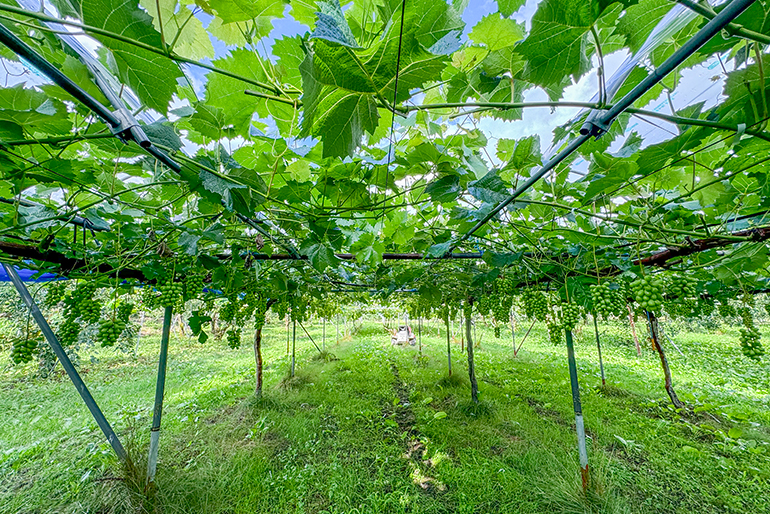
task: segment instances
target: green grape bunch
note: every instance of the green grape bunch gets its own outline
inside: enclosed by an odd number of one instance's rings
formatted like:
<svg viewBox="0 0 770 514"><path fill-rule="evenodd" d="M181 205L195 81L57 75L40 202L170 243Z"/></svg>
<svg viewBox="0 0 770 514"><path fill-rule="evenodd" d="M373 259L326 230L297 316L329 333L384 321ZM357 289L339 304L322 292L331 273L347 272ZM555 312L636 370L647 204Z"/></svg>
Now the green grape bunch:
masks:
<svg viewBox="0 0 770 514"><path fill-rule="evenodd" d="M114 317L102 319L99 324L96 340L100 342L102 347L111 347L115 344L125 330L128 324L130 316L134 308L133 304L126 302L122 302L115 310Z"/></svg>
<svg viewBox="0 0 770 514"><path fill-rule="evenodd" d="M27 338L19 338L14 340L11 352L11 358L14 364L18 365L32 361L34 355L38 348L38 341Z"/></svg>
<svg viewBox="0 0 770 514"><path fill-rule="evenodd" d="M759 331L754 324L753 316L750 308L746 306L741 308L739 313L743 323L744 327L739 330L740 334L739 339L742 353L747 357L759 361L764 354L764 350L761 341L761 336Z"/></svg>
<svg viewBox="0 0 770 514"><path fill-rule="evenodd" d="M72 290L65 294L62 300L64 304L63 315L63 320L58 329L58 339L63 346L68 346L77 342L82 327L82 323L78 323L78 319L85 323L94 323L98 321L101 315L101 309L100 305L93 297L98 287L94 281L80 283Z"/></svg>
<svg viewBox="0 0 770 514"><path fill-rule="evenodd" d="M760 360L764 354L764 350L760 340L761 338L759 330L756 327L740 328L740 344L742 352L745 356L754 360Z"/></svg>
<svg viewBox="0 0 770 514"><path fill-rule="evenodd" d="M55 307L64 299L66 291L66 283L63 281L56 281L49 284L46 289L46 295L43 304L46 307L51 308Z"/></svg>
<svg viewBox="0 0 770 514"><path fill-rule="evenodd" d="M495 299L491 306L491 311L492 315L497 322L506 323L510 318L510 312L512 305L512 297L507 295L496 298Z"/></svg>
<svg viewBox="0 0 770 514"><path fill-rule="evenodd" d="M563 342L562 337L563 332L560 324L556 322L551 321L547 323L547 326L550 342L555 345L559 345Z"/></svg>
<svg viewBox="0 0 770 514"><path fill-rule="evenodd" d="M488 294L481 294L475 303L476 309L479 315L484 316L488 316L495 300Z"/></svg>
<svg viewBox="0 0 770 514"><path fill-rule="evenodd" d="M180 307L184 304L183 297L183 284L180 282L174 282L172 279L159 286L160 296L158 299L160 306L165 307Z"/></svg>
<svg viewBox="0 0 770 514"><path fill-rule="evenodd" d="M59 341L62 346L70 346L76 343L80 334L81 326L73 319L66 319L59 325L57 336Z"/></svg>
<svg viewBox="0 0 770 514"><path fill-rule="evenodd" d="M545 321L547 317L549 308L547 296L543 292L529 289L526 289L522 295L522 300L525 312L528 317L536 319L540 321Z"/></svg>
<svg viewBox="0 0 770 514"><path fill-rule="evenodd" d="M620 316L624 313L626 303L620 291L611 289L609 285L605 283L589 286L592 301L596 314L601 316L606 319L612 316Z"/></svg>
<svg viewBox="0 0 770 514"><path fill-rule="evenodd" d="M721 317L726 318L735 317L737 316L737 312L734 306L730 305L726 299L720 300L718 307L718 312Z"/></svg>
<svg viewBox="0 0 770 514"><path fill-rule="evenodd" d="M143 305L145 309L150 311L155 309L160 306L159 299L160 298L156 291L151 285L146 285L141 288L140 293L141 304Z"/></svg>
<svg viewBox="0 0 770 514"><path fill-rule="evenodd" d="M204 283L204 276L199 274L189 274L185 276L183 284L184 288L184 300L186 301L198 299L203 295Z"/></svg>
<svg viewBox="0 0 770 514"><path fill-rule="evenodd" d="M117 318L105 318L100 321L97 335L97 339L101 344L102 347L111 347L115 344L126 327L126 321Z"/></svg>
<svg viewBox="0 0 770 514"><path fill-rule="evenodd" d="M63 299L64 305L64 318L74 321L77 317L88 323L93 323L99 320L101 313L101 309L100 305L93 297L98 286L92 282L82 282L73 290L68 293Z"/></svg>
<svg viewBox="0 0 770 514"><path fill-rule="evenodd" d="M716 308L714 300L710 297L706 298L702 297L697 300L698 309L701 315L705 316L709 316L713 313Z"/></svg>
<svg viewBox="0 0 770 514"><path fill-rule="evenodd" d="M639 303L642 308L649 312L660 312L663 305L663 297L664 285L663 281L658 278L651 276L646 277L635 280L630 285L634 299Z"/></svg>
<svg viewBox="0 0 770 514"><path fill-rule="evenodd" d="M116 318L126 322L130 321L129 320L130 316L133 312L134 308L133 304L129 302L121 302L117 308L116 313Z"/></svg>
<svg viewBox="0 0 770 514"><path fill-rule="evenodd" d="M234 321L238 310L237 299L232 297L227 299L227 301L224 306L220 309L219 316L222 321L226 323L230 323Z"/></svg>
<svg viewBox="0 0 770 514"><path fill-rule="evenodd" d="M566 330L573 330L575 326L579 323L581 316L581 311L579 305L572 303L564 303L561 307L561 327Z"/></svg>
<svg viewBox="0 0 770 514"><path fill-rule="evenodd" d="M237 349L240 348L241 342L241 338L242 330L236 327L229 329L226 333L228 346L233 349Z"/></svg>
<svg viewBox="0 0 770 514"><path fill-rule="evenodd" d="M682 300L696 296L696 287L697 282L693 277L680 275L675 275L670 278L668 287L666 291L668 297L677 300Z"/></svg>

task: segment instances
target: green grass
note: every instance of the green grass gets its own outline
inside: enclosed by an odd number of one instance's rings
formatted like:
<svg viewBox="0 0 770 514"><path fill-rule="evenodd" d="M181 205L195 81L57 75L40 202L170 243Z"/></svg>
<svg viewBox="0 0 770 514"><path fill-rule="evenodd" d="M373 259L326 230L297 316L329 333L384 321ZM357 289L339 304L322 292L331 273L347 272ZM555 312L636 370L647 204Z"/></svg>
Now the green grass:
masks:
<svg viewBox="0 0 770 514"><path fill-rule="evenodd" d="M265 390L262 398L254 399L253 354L246 336L242 349L233 352L222 342L197 343L175 336L171 343L156 492L145 496L127 485L111 451L68 379L60 374L48 380L32 378L31 368L5 367L0 382L0 513L88 512L247 513L587 513L677 513L770 512L770 366L741 358L735 329L721 333L671 333L682 355L665 339L678 394L692 408L680 415L667 406L659 362L646 343L639 359L625 325L601 325L607 386L601 387L593 331L586 327L574 334L593 480L586 494L581 488L565 349L548 344L544 328L536 325L516 359L507 334L500 340L480 323L475 357L482 403L471 404L464 353L453 343L453 377L446 376L445 337L428 328L423 335L423 358L415 348L391 348L388 336L371 323L362 336L335 344L327 338L327 354L321 357L306 337L298 338L297 376L288 380L285 328L269 323L265 336ZM158 344L156 330L138 345L136 357L101 350L83 359L82 373L97 401L143 470L148 443ZM306 326L320 346L321 326Z"/></svg>

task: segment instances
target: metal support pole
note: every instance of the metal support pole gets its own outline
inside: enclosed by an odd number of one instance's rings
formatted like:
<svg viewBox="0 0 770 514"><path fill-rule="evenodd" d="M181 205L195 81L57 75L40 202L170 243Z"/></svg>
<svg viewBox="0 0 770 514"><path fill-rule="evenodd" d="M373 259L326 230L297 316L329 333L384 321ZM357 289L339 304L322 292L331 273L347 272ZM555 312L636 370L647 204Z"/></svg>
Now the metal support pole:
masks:
<svg viewBox="0 0 770 514"><path fill-rule="evenodd" d="M599 337L598 325L597 320L595 312L593 315L593 319L595 330L595 334L597 346L601 377L603 387L606 385L605 376L601 351L600 336Z"/></svg>
<svg viewBox="0 0 770 514"><path fill-rule="evenodd" d="M150 483L154 481L156 471L158 455L160 430L164 395L168 347L173 308L169 306L165 307L161 342L158 365L155 400L153 415L147 473L147 482Z"/></svg>
<svg viewBox="0 0 770 514"><path fill-rule="evenodd" d="M326 318L322 318L323 325L322 346L322 351L326 352L325 351L325 347L326 327Z"/></svg>
<svg viewBox="0 0 770 514"><path fill-rule="evenodd" d="M574 350L573 340L571 330L565 330L568 354L568 361L574 412L575 414L576 429L578 442L579 459L581 470L581 477L583 489L587 489L589 477L587 449L586 448L586 437L580 397L579 386Z"/></svg>
<svg viewBox="0 0 770 514"><path fill-rule="evenodd" d="M11 281L30 311L37 324L54 352L103 433L119 458L130 464L130 458L107 420L90 393L88 389L53 332L42 313L12 265L3 263L4 268Z"/></svg>
<svg viewBox="0 0 770 514"><path fill-rule="evenodd" d="M97 115L113 128L120 127L120 121L115 114L70 79L20 39L1 23L0 26L0 41L12 51L26 60L55 83Z"/></svg>
<svg viewBox="0 0 770 514"><path fill-rule="evenodd" d="M421 335L422 329L422 318L418 316L418 328L419 346L419 350L420 356L422 353L422 333Z"/></svg>
<svg viewBox="0 0 770 514"><path fill-rule="evenodd" d="M448 375L451 376L452 374L451 347L450 340L450 329L449 314L449 310L447 307L446 320L446 325L447 347L448 371Z"/></svg>
<svg viewBox="0 0 770 514"><path fill-rule="evenodd" d="M296 320L293 321L292 337L291 360L291 365L290 376L293 377L295 376L295 360L296 338Z"/></svg>
<svg viewBox="0 0 770 514"><path fill-rule="evenodd" d="M635 86L632 90L620 99L608 110L602 114L589 116L580 130L581 135L588 135L599 136L608 131L610 125L618 115L628 108L668 74L676 69L691 55L728 25L745 10L753 4L755 0L732 0L710 21L704 26L649 75Z"/></svg>
<svg viewBox="0 0 770 514"><path fill-rule="evenodd" d="M514 311L512 306L510 313L511 328L512 338L512 343L514 351L514 357L516 357L518 352L517 349L515 334L515 316Z"/></svg>

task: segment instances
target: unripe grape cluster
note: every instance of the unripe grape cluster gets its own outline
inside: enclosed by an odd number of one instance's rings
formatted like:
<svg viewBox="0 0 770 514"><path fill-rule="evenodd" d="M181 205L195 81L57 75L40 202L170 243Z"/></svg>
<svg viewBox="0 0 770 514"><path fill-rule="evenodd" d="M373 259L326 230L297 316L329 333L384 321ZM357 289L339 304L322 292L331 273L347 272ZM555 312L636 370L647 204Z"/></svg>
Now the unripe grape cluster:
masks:
<svg viewBox="0 0 770 514"><path fill-rule="evenodd" d="M707 316L711 315L716 308L715 302L714 302L713 298L709 297L705 298L701 297L697 302L700 312L703 316Z"/></svg>
<svg viewBox="0 0 770 514"><path fill-rule="evenodd" d="M560 324L554 321L548 321L547 326L550 342L555 345L560 345L562 342L562 333L563 335L562 327Z"/></svg>
<svg viewBox="0 0 770 514"><path fill-rule="evenodd" d="M57 306L64 298L66 291L66 286L65 282L61 281L56 281L49 284L46 289L46 295L44 301L44 306L50 308Z"/></svg>
<svg viewBox="0 0 770 514"><path fill-rule="evenodd" d="M675 275L671 277L667 291L667 295L672 298L678 299L693 298L696 294L696 287L697 281L692 277L680 275Z"/></svg>
<svg viewBox="0 0 770 514"><path fill-rule="evenodd" d="M102 347L109 347L114 345L126 327L126 323L122 320L110 318L105 318L100 321L97 335L97 339L101 344Z"/></svg>
<svg viewBox="0 0 770 514"><path fill-rule="evenodd" d="M195 274L190 274L185 277L184 284L184 297L185 301L197 299L203 295L204 281L203 275Z"/></svg>
<svg viewBox="0 0 770 514"><path fill-rule="evenodd" d="M561 327L567 330L572 330L579 323L581 316L580 306L572 303L563 303L561 309Z"/></svg>
<svg viewBox="0 0 770 514"><path fill-rule="evenodd" d="M639 303L641 307L647 311L654 312L660 312L663 304L663 296L664 286L663 281L658 278L651 276L646 277L635 280L630 285L634 299Z"/></svg>
<svg viewBox="0 0 770 514"><path fill-rule="evenodd" d="M733 317L737 317L737 312L735 308L727 302L729 301L724 299L720 301L718 308L719 315L724 318Z"/></svg>
<svg viewBox="0 0 770 514"><path fill-rule="evenodd" d="M124 302L119 305L113 318L105 318L100 321L97 337L97 341L101 342L101 346L106 347L112 346L116 343L120 336L126 328L133 308L133 304Z"/></svg>
<svg viewBox="0 0 770 514"><path fill-rule="evenodd" d="M237 299L233 298L228 298L226 303L220 310L219 316L222 321L226 323L230 323L234 321L236 315L238 310Z"/></svg>
<svg viewBox="0 0 770 514"><path fill-rule="evenodd" d="M507 322L510 317L510 312L512 304L512 297L508 296L503 297L499 297L495 299L496 301L492 303L492 315L496 321L501 322Z"/></svg>
<svg viewBox="0 0 770 514"><path fill-rule="evenodd" d="M38 347L38 342L34 340L23 338L19 338L14 341L11 352L11 358L14 363L18 365L24 363L30 362L33 358L33 356Z"/></svg>
<svg viewBox="0 0 770 514"><path fill-rule="evenodd" d="M482 316L486 316L489 314L493 304L493 298L488 294L481 294L475 301L474 305L478 314Z"/></svg>
<svg viewBox="0 0 770 514"><path fill-rule="evenodd" d="M183 305L183 286L181 282L174 282L172 279L159 286L160 296L158 299L159 304L163 307L178 307Z"/></svg>
<svg viewBox="0 0 770 514"><path fill-rule="evenodd" d="M73 344L77 341L81 328L81 323L75 322L78 318L86 323L93 323L99 320L101 313L100 304L93 299L97 286L94 281L79 283L76 288L65 295L63 299L64 306L63 313L63 321L58 330L58 339L63 346L67 346Z"/></svg>
<svg viewBox="0 0 770 514"><path fill-rule="evenodd" d="M589 289L596 314L606 318L613 315L620 316L624 313L626 303L620 290L613 290L607 283L602 284L591 285Z"/></svg>
<svg viewBox="0 0 770 514"><path fill-rule="evenodd" d="M235 327L230 329L226 333L228 346L233 349L239 349L241 342L241 335L242 333L241 328Z"/></svg>
<svg viewBox="0 0 770 514"><path fill-rule="evenodd" d="M522 301L525 313L529 318L533 318L543 322L548 314L548 300L546 296L543 292L530 289L525 289L522 295Z"/></svg>
<svg viewBox="0 0 770 514"><path fill-rule="evenodd" d="M80 333L80 325L75 320L69 319L65 319L58 328L57 338L62 346L70 346L76 342Z"/></svg>
<svg viewBox="0 0 770 514"><path fill-rule="evenodd" d="M751 310L747 307L743 307L740 313L745 327L740 329L740 343L743 354L747 357L758 361L764 354L764 350L760 340L761 336L759 330L755 327Z"/></svg>
<svg viewBox="0 0 770 514"><path fill-rule="evenodd" d="M151 311L155 309L160 306L159 297L155 290L152 286L148 285L144 285L140 290L141 303L147 310Z"/></svg>
<svg viewBox="0 0 770 514"><path fill-rule="evenodd" d="M681 299L681 298L676 301L667 303L666 308L667 313L673 318L682 317L694 317L703 312L703 310L696 299L691 298ZM713 305L711 309L713 312Z"/></svg>

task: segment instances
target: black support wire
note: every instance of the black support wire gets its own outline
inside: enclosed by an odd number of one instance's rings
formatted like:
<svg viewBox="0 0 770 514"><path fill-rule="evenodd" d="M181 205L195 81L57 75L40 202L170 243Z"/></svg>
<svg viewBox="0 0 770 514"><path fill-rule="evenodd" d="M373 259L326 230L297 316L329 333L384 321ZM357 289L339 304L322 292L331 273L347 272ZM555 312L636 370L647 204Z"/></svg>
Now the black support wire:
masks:
<svg viewBox="0 0 770 514"><path fill-rule="evenodd" d="M580 130L580 135L568 144L566 148L547 162L523 184L515 189L509 198L501 202L448 249L447 253L451 252L470 237L495 216L549 172L565 160L592 136L599 137L605 133L615 118L628 108L659 81L683 62L751 5L756 0L734 0L716 16L654 71L615 104L608 111L590 115Z"/></svg>

